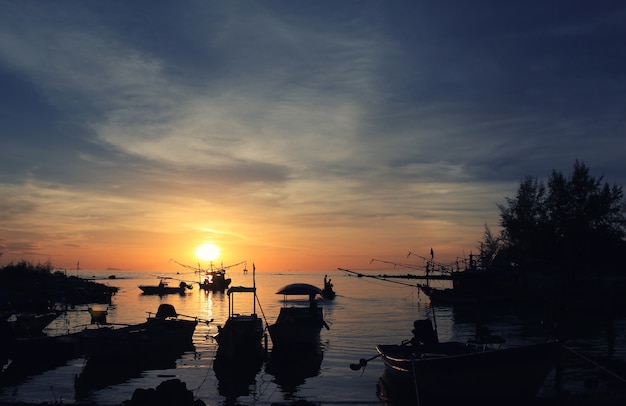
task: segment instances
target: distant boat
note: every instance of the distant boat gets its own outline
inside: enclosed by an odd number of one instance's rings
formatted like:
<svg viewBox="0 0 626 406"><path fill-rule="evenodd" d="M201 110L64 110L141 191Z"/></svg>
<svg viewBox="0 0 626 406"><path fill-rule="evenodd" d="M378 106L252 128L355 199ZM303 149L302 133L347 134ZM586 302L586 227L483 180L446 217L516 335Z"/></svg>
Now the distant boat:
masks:
<svg viewBox="0 0 626 406"><path fill-rule="evenodd" d="M229 286L231 282L231 278L226 278L226 269L210 269L204 271L204 278L202 282L199 282L199 287L204 290L211 291L222 291L226 290Z"/></svg>
<svg viewBox="0 0 626 406"><path fill-rule="evenodd" d="M211 261L209 268L205 269L200 266L200 264L196 267L184 264L172 259L172 261L185 268L192 270L203 279L198 282L199 288L208 291L217 291L222 292L228 289L232 279L226 277L226 270L243 264L245 269L246 261L239 262L231 265L225 266L223 265L218 268L214 267ZM246 268L243 273L247 273Z"/></svg>
<svg viewBox="0 0 626 406"><path fill-rule="evenodd" d="M280 311L275 323L267 327L273 344L273 349L290 348L309 348L319 346L320 342L320 334L322 327L329 328L323 317L322 308L318 306L316 296L321 295L322 290L315 286L304 283L296 283L285 286L276 293L284 295L284 304ZM308 296L308 306L304 307L287 306L287 296L298 296Z"/></svg>
<svg viewBox="0 0 626 406"><path fill-rule="evenodd" d="M505 348L500 346L490 347L484 344L473 344L453 341L447 342L439 342L430 320L419 320L414 323L414 338L402 344L388 345L379 344L376 348L385 363L385 370L378 387L380 398L394 402L420 404L446 404L457 401L472 404L499 402L506 404L511 400L520 401L534 398L550 372L556 364L558 351L558 342L549 342ZM367 362L363 359L359 365L350 365L355 370Z"/></svg>
<svg viewBox="0 0 626 406"><path fill-rule="evenodd" d="M198 323L198 318L178 314L172 304L161 304L153 317L150 312L145 323L120 327L116 325L102 325L94 329L89 328L78 334L80 349L88 358L95 358L106 357L115 358L119 357L156 356L164 352L171 352L175 348L193 348L193 334Z"/></svg>
<svg viewBox="0 0 626 406"><path fill-rule="evenodd" d="M180 282L178 286L171 286L166 282L162 278L158 285L140 285L138 289L141 289L144 294L154 295L177 294L184 294L188 290L192 290L193 286L183 281Z"/></svg>
<svg viewBox="0 0 626 406"><path fill-rule="evenodd" d="M333 289L333 285L330 278L328 280L326 274L324 277L324 286L322 290L321 296L325 299L327 299L331 300L335 298L336 294L336 293Z"/></svg>

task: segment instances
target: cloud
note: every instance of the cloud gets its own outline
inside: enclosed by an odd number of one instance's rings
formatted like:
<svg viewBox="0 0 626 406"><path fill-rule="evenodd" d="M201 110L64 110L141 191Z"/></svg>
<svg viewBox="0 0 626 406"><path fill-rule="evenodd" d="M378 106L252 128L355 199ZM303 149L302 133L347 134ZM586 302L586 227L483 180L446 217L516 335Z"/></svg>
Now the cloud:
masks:
<svg viewBox="0 0 626 406"><path fill-rule="evenodd" d="M524 175L546 176L553 169L568 172L577 158L610 181L626 180L620 136L625 131L620 104L624 91L623 18L626 8L620 5L589 5L566 8L550 4L502 4L491 1L452 4L356 2L326 3L253 2L107 3L78 1L59 4L4 2L0 23L0 82L7 91L0 95L0 131L9 135L1 140L0 203L6 223L4 235L29 228L71 246L84 248L96 238L114 239L115 229L155 242L163 230L189 235L209 230L249 242L271 229L276 237L267 245L288 246L278 239L295 234L331 246L328 234L347 242L353 229L364 244L377 234L397 243L421 235L461 244L481 238L483 223L497 223L496 203L511 195ZM246 234L228 228L256 229Z"/></svg>

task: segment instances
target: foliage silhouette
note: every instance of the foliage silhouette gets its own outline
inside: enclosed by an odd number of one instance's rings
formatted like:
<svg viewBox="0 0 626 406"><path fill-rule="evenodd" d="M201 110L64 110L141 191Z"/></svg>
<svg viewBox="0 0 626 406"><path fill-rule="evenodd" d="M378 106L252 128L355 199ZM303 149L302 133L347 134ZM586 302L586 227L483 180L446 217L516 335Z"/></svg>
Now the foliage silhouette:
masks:
<svg viewBox="0 0 626 406"><path fill-rule="evenodd" d="M626 220L625 213L626 207L621 186L603 183L603 179L590 176L588 167L583 163L576 161L571 175L567 177L554 169L547 182L528 176L523 179L514 198L506 198L506 205L499 205L502 233L496 241L487 227L482 246L493 250L494 242L513 265L524 271L538 271L550 273L559 273L573 277L579 274L616 274L624 271L621 262L626 251Z"/></svg>

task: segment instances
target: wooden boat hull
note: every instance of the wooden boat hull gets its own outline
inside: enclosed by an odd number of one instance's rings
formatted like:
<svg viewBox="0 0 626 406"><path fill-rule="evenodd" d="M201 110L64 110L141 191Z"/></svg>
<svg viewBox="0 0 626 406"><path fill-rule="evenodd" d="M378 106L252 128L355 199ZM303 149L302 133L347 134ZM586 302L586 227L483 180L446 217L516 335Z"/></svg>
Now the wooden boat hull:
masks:
<svg viewBox="0 0 626 406"><path fill-rule="evenodd" d="M425 285L418 285L421 291L426 294L432 303L447 304L481 304L504 303L510 302L516 299L516 295L509 291L488 292L474 291L464 292L454 288L435 288Z"/></svg>
<svg viewBox="0 0 626 406"><path fill-rule="evenodd" d="M218 279L212 282L205 282L199 283L199 287L204 290L211 291L222 291L227 290L231 282L231 278L227 278L225 279Z"/></svg>
<svg viewBox="0 0 626 406"><path fill-rule="evenodd" d="M18 314L8 320L15 336L16 337L35 337L43 335L43 330L57 318L60 312L55 311L42 314Z"/></svg>
<svg viewBox="0 0 626 406"><path fill-rule="evenodd" d="M174 348L193 348L193 334L198 321L192 320L171 320L149 319L146 323L119 328L105 327L85 330L80 335L80 344L81 352L89 358L99 358L104 357L119 358L158 354L166 349L170 351Z"/></svg>
<svg viewBox="0 0 626 406"><path fill-rule="evenodd" d="M223 327L218 327L219 331L215 338L219 346L217 356L231 358L247 358L261 355L263 348L262 342L264 334L262 320L255 315L237 315L228 319Z"/></svg>
<svg viewBox="0 0 626 406"><path fill-rule="evenodd" d="M181 286L173 287L168 286L164 287L148 285L142 285L138 288L140 288L144 294L149 295L155 295L178 294L185 294L187 289L186 287L179 287Z"/></svg>
<svg viewBox="0 0 626 406"><path fill-rule="evenodd" d="M38 374L65 364L70 360L79 356L78 339L75 334L68 334L59 336L50 336L44 335L36 337L18 338L14 341L9 349L8 357L11 361L2 371L0 379L3 385L16 384L26 379L27 377Z"/></svg>
<svg viewBox="0 0 626 406"><path fill-rule="evenodd" d="M313 307L305 308L292 307L294 308L282 308L275 324L268 326L268 329L274 348L313 348L320 345L320 333L322 328L325 324L321 308Z"/></svg>
<svg viewBox="0 0 626 406"><path fill-rule="evenodd" d="M378 345L377 349L385 364L385 372L379 384L379 395L397 401L405 401L409 399L414 402L418 396L420 401L435 400L439 401L446 400L451 401L472 399L478 401L494 400L527 399L535 397L550 371L555 366L558 352L558 343L546 343L502 349L480 350L484 347L455 342L450 342L417 347L397 345Z"/></svg>
<svg viewBox="0 0 626 406"><path fill-rule="evenodd" d="M331 288L326 288L322 290L322 292L321 296L325 299L331 300L335 298L336 296L336 292Z"/></svg>

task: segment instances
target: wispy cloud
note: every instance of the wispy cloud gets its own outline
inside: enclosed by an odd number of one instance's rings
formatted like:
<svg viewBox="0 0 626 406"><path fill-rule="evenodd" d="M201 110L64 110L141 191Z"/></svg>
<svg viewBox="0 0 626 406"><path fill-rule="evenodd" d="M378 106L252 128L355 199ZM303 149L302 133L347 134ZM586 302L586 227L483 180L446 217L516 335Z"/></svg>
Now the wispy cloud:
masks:
<svg viewBox="0 0 626 406"><path fill-rule="evenodd" d="M624 7L616 4L558 9L548 4L503 5L492 1L448 5L368 2L315 3L265 2L102 3L77 1L60 4L3 1L0 19L0 82L7 91L0 95L1 113L0 196L4 258L92 251L99 259L123 245L134 247L126 255L137 257L134 267L146 259L147 246L185 239L219 238L238 249L285 253L328 252L336 258L372 257L372 248L383 254L439 244L452 256L475 245L486 222L497 227L497 204L513 193L523 175L545 176L553 169L569 171L575 159L583 160L595 173L621 185L626 178L621 138L625 128L619 104L625 89L622 45Z"/></svg>

